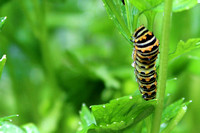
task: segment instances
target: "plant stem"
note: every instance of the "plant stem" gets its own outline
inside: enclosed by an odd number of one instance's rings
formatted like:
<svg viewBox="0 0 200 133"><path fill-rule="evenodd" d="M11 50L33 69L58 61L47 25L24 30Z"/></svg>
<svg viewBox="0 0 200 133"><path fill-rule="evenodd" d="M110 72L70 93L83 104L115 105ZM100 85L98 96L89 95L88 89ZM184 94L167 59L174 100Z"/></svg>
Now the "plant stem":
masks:
<svg viewBox="0 0 200 133"><path fill-rule="evenodd" d="M161 120L163 108L164 100L165 91L166 85L167 73L168 55L168 53L170 29L171 14L172 8L172 0L165 0L164 17L163 21L162 34L162 40L160 52L160 68L158 77L158 82L157 99L158 101L155 109L155 113L154 115L152 129L152 133L159 133Z"/></svg>

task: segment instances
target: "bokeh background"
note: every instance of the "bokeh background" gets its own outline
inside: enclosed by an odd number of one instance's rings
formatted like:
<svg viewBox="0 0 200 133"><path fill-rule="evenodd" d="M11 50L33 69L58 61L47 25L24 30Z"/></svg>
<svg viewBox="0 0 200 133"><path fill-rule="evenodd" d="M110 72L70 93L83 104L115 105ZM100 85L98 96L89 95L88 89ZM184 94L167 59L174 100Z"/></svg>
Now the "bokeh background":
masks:
<svg viewBox="0 0 200 133"><path fill-rule="evenodd" d="M44 1L31 0L27 1L17 0L0 0L0 17L8 16L6 22L0 34L0 56L7 54L7 60L0 83L0 117L6 116L19 113L19 117L13 119L13 123L20 125L31 122L35 124L42 133L55 132L59 132L72 133L77 131L79 119L79 112L82 102L89 106L92 105L105 103L112 99L131 94L138 90L138 86L135 80L134 74L134 70L131 66L132 60L132 47L117 30L114 24L110 19L105 10L102 1L98 0L54 0ZM188 111L181 122L176 128L174 132L194 133L200 131L200 100L199 96L200 92L200 49L197 49L176 59L169 63L168 76L168 82L166 95L170 97L168 103L175 101L183 97L187 100L193 101L189 106ZM191 9L183 12L173 13L172 22L170 46L170 54L176 49L176 46L180 40L186 41L192 38L200 38L200 4ZM163 13L159 13L156 18L153 28L156 36L160 39Z"/></svg>

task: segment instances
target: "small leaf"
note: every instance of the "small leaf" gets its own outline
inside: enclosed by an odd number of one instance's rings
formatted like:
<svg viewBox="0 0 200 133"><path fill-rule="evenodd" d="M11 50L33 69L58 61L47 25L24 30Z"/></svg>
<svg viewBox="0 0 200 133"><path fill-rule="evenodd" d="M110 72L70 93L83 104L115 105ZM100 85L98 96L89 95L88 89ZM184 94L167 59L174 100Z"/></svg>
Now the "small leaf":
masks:
<svg viewBox="0 0 200 133"><path fill-rule="evenodd" d="M90 129L94 127L95 127L96 123L95 119L93 115L89 110L85 104L83 104L81 109L80 114L81 122L78 124L80 124L80 128L78 129L78 133L87 133L88 129L90 128Z"/></svg>
<svg viewBox="0 0 200 133"><path fill-rule="evenodd" d="M8 18L6 17L0 17L0 32L4 24L6 19Z"/></svg>
<svg viewBox="0 0 200 133"><path fill-rule="evenodd" d="M156 100L154 100L146 101L142 99L140 94L133 96L128 96L113 100L109 101L111 102L103 105L96 105L92 106L92 112L94 115L97 125L103 129L108 130L119 130L124 129L129 126L132 125L136 125L137 123L145 118L151 114L154 110L154 106L156 102Z"/></svg>
<svg viewBox="0 0 200 133"><path fill-rule="evenodd" d="M190 102L183 103L184 99L183 97L182 99L181 99L165 108L162 115L161 125L160 129L161 131L166 133L171 131L178 123L184 115L187 109L187 106Z"/></svg>
<svg viewBox="0 0 200 133"><path fill-rule="evenodd" d="M0 77L1 77L4 65L5 65L6 59L6 55L2 55L4 56L0 59Z"/></svg>
<svg viewBox="0 0 200 133"><path fill-rule="evenodd" d="M173 7L172 11L174 12L178 12L182 11L187 10L194 7L194 6L198 4L197 0L173 0ZM164 9L164 2L158 6L152 10L156 11L163 11Z"/></svg>
<svg viewBox="0 0 200 133"><path fill-rule="evenodd" d="M186 53L191 51L192 50L199 48L200 48L200 38L193 38L195 39L190 39L186 41L188 42L184 42L181 40L178 44L175 52L169 55L169 60L172 60Z"/></svg>
<svg viewBox="0 0 200 133"><path fill-rule="evenodd" d="M23 130L27 133L39 133L39 131L37 127L32 123L29 123L24 125L23 124L22 129L25 129Z"/></svg>
<svg viewBox="0 0 200 133"><path fill-rule="evenodd" d="M96 122L94 117L92 113L91 115L91 113L85 104L83 104L82 107L81 112L80 110L81 122L84 127L89 126L93 124L97 125L96 124Z"/></svg>

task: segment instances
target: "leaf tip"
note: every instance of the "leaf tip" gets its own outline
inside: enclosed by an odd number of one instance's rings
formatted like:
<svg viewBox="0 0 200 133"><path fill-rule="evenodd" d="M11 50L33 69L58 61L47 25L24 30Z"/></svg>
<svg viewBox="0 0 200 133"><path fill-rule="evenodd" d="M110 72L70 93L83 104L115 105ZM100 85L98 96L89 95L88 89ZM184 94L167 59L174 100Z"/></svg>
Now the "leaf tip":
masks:
<svg viewBox="0 0 200 133"><path fill-rule="evenodd" d="M185 111L187 110L187 106L186 105L181 108Z"/></svg>
<svg viewBox="0 0 200 133"><path fill-rule="evenodd" d="M6 55L4 54L0 60L0 62L5 59L6 59Z"/></svg>

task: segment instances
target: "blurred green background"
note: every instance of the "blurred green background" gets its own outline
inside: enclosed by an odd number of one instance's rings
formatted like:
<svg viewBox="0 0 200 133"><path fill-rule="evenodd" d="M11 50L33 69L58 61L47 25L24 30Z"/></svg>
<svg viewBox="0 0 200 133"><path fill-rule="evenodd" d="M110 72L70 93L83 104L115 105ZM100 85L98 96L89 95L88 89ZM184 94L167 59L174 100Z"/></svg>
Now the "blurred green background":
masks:
<svg viewBox="0 0 200 133"><path fill-rule="evenodd" d="M138 90L138 86L135 80L134 74L134 70L131 66L132 60L132 47L117 30L104 9L102 1L98 0L55 0L43 1L31 0L27 1L17 0L0 0L0 17L8 16L6 22L0 34L0 55L7 54L7 60L0 83L0 117L19 113L19 117L13 119L13 123L20 125L27 123L34 123L42 133L55 132L59 132L72 133L77 131L79 119L79 112L82 102L89 106L92 105L105 103L112 99L131 94ZM168 81L166 96L170 96L168 103L172 102L183 97L193 101L189 106L188 111L181 122L176 128L174 132L180 132L195 133L200 131L200 103L199 95L200 93L200 48L169 62ZM170 46L170 54L176 49L176 46L180 40L186 41L191 38L200 38L200 4L199 4L191 9L183 12L173 13L172 22ZM156 36L160 39L163 13L158 13L154 25L154 31Z"/></svg>

